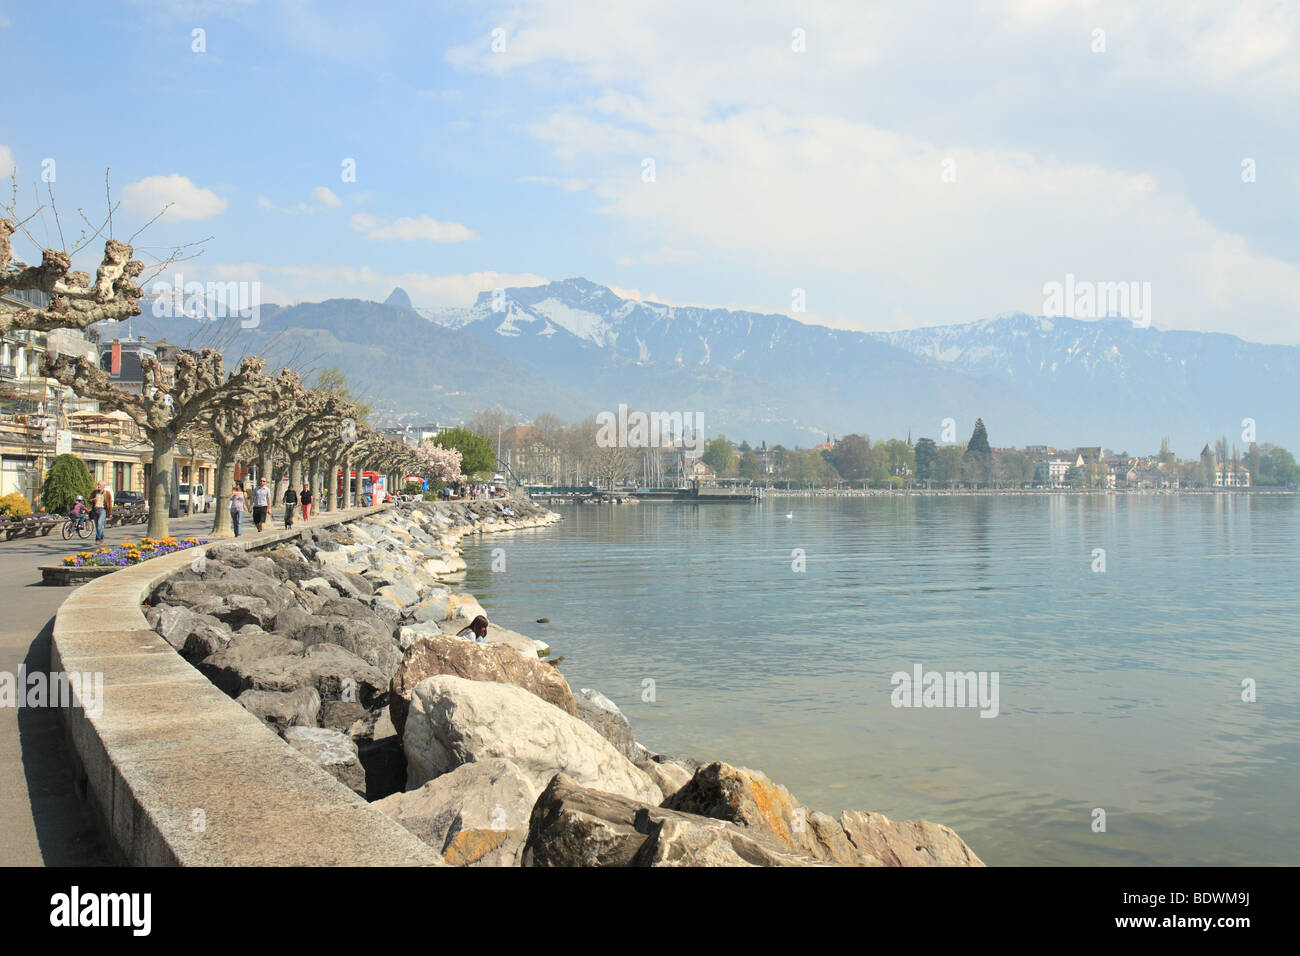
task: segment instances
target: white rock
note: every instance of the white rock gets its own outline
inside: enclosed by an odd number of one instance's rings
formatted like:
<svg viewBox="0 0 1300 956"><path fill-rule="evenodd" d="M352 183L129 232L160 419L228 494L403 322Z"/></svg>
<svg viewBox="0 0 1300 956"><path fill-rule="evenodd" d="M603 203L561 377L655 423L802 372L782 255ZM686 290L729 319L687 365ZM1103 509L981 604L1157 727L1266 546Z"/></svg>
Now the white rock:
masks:
<svg viewBox="0 0 1300 956"><path fill-rule="evenodd" d="M438 675L422 681L414 690L402 742L408 765L408 790L464 764L499 757L512 761L540 792L557 772L563 772L584 786L658 805L664 797L658 785L589 726L522 688L489 682L471 681L448 675Z"/></svg>

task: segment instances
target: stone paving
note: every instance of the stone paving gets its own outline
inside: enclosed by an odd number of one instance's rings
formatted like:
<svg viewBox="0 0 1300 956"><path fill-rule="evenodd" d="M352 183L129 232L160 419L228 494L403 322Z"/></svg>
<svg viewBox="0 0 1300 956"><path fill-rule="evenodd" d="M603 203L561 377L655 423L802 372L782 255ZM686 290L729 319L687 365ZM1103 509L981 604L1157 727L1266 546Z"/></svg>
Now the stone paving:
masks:
<svg viewBox="0 0 1300 956"><path fill-rule="evenodd" d="M56 709L0 707L0 866L41 865L103 865L110 862L100 831L84 802L76 794L64 738ZM55 612L76 588L42 586L39 566L57 563L64 555L95 546L94 538L63 540L56 529L50 536L0 542L0 671L16 675L24 664L29 672L49 670L51 629ZM212 514L172 520L170 533L176 537L205 536L211 531ZM105 529L105 546L144 536L147 525L137 524ZM279 528L283 509L272 508L275 521L264 534ZM244 538L258 534L247 521Z"/></svg>

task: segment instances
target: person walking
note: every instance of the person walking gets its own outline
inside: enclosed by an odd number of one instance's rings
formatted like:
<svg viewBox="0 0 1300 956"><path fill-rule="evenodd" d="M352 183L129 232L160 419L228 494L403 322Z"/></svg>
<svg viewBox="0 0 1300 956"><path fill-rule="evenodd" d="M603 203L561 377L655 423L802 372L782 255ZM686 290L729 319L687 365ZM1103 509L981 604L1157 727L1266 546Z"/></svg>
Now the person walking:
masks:
<svg viewBox="0 0 1300 956"><path fill-rule="evenodd" d="M246 505L246 495L241 486L236 484L229 497L229 505L234 537L241 537L242 525L242 518Z"/></svg>
<svg viewBox="0 0 1300 956"><path fill-rule="evenodd" d="M284 526L290 529L293 525L295 509L299 501L298 494L290 484L286 489L282 501L285 507Z"/></svg>
<svg viewBox="0 0 1300 956"><path fill-rule="evenodd" d="M313 493L309 483L305 483L299 495L298 499L301 509L302 518L305 522L310 519L313 500Z"/></svg>
<svg viewBox="0 0 1300 956"><path fill-rule="evenodd" d="M111 517L113 500L111 491L106 488L105 484L102 480L97 483L96 489L91 493L91 503L90 507L96 530L95 542L103 542L106 519Z"/></svg>
<svg viewBox="0 0 1300 956"><path fill-rule="evenodd" d="M271 491L267 484L267 478L263 475L259 481L258 487L254 490L252 503L253 507L253 521L258 532L263 532L271 502Z"/></svg>

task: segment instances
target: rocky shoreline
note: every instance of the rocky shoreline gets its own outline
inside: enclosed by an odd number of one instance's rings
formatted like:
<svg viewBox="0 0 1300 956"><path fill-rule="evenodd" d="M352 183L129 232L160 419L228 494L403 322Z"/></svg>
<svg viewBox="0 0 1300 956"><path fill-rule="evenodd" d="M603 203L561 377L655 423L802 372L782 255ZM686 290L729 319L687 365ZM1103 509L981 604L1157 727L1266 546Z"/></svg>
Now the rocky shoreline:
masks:
<svg viewBox="0 0 1300 956"><path fill-rule="evenodd" d="M639 744L619 707L593 689L572 690L544 643L493 625L482 644L454 635L483 610L474 597L456 589L466 568L457 546L464 535L544 527L561 517L530 502L511 501L516 515L506 518L500 501L398 505L257 550L229 543L214 546L156 588L144 611L151 626L189 662L302 754L439 852L446 865L606 866L855 865L874 866L983 865L952 829L926 822L896 822L870 812L846 811L838 820L802 806L788 791L754 770L655 754Z"/></svg>

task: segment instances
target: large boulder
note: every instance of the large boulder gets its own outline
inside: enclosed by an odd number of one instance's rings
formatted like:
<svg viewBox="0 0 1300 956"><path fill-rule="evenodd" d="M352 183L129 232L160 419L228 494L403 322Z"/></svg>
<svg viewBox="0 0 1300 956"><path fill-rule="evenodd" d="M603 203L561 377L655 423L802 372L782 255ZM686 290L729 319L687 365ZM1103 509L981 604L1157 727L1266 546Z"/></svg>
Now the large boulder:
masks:
<svg viewBox="0 0 1300 956"><path fill-rule="evenodd" d="M290 595L280 587L278 581L251 568L232 568L222 566L219 573L205 573L201 580L171 579L158 589L155 599L161 603L184 606L205 611L236 628L251 622L267 628L279 611L289 603Z"/></svg>
<svg viewBox="0 0 1300 956"><path fill-rule="evenodd" d="M357 721L365 719L369 713L359 703L348 701L326 701L320 708L317 723L321 726L347 733Z"/></svg>
<svg viewBox="0 0 1300 956"><path fill-rule="evenodd" d="M964 865L984 865L951 830L929 824L895 824L876 814L856 814L852 820L857 835L849 831L848 824L802 806L788 791L759 772L715 762L700 768L688 783L664 801L664 807L728 821L773 838L796 851L834 864L871 866ZM921 827L934 845L931 850L921 852L924 844L915 844L913 852L881 854L881 848L898 849L911 826Z"/></svg>
<svg viewBox="0 0 1300 956"><path fill-rule="evenodd" d="M279 734L290 727L316 727L321 707L320 697L314 688L300 688L290 692L251 690L244 691L236 700Z"/></svg>
<svg viewBox="0 0 1300 956"><path fill-rule="evenodd" d="M146 619L163 638L184 657L191 662L199 661L228 647L234 638L231 626L210 615L198 613L186 606L159 604L146 610Z"/></svg>
<svg viewBox="0 0 1300 956"><path fill-rule="evenodd" d="M284 730L284 739L294 748L362 797L366 795L365 774L359 759L357 746L346 734L328 728L292 726Z"/></svg>
<svg viewBox="0 0 1300 956"><path fill-rule="evenodd" d="M632 762L643 771L659 786L666 799L670 798L683 788L693 777L693 771L682 763L658 754L646 755L642 747L642 754Z"/></svg>
<svg viewBox="0 0 1300 956"><path fill-rule="evenodd" d="M417 639L407 650L392 678L390 700L393 722L400 734L404 728L411 694L415 686L433 675L448 674L474 681L492 682L520 687L576 718L578 711L567 681L557 669L534 658L527 658L505 645L481 643L468 639L440 634L429 634Z"/></svg>
<svg viewBox="0 0 1300 956"><path fill-rule="evenodd" d="M308 647L302 655L284 655L257 659L241 667L241 689L289 691L306 686L315 688L323 700L356 701L368 709L386 701L388 690L388 678L365 660L337 645L320 644Z"/></svg>
<svg viewBox="0 0 1300 956"><path fill-rule="evenodd" d="M231 696L237 696L245 686L244 678L247 668L255 661L265 658L289 655L300 656L304 649L302 643L277 635L260 633L236 634L230 641L228 646L202 659L196 666L211 682Z"/></svg>
<svg viewBox="0 0 1300 956"><path fill-rule="evenodd" d="M463 765L424 784L417 789L393 795L373 804L441 853L446 861L454 865L517 866L529 831L529 820L537 792L526 776L510 760L494 758Z"/></svg>
<svg viewBox="0 0 1300 956"><path fill-rule="evenodd" d="M565 774L556 774L538 799L531 814L529 832L521 861L524 866L568 867L577 866L816 866L816 860L794 852L769 837L728 822L664 809L613 794L581 786Z"/></svg>
<svg viewBox="0 0 1300 956"><path fill-rule="evenodd" d="M402 654L386 624L359 602L329 600L324 602L319 613L308 614L296 607L289 607L277 614L273 623L274 632L299 641L304 645L333 644L344 648L365 660L387 675L393 675L402 659Z"/></svg>
<svg viewBox="0 0 1300 956"><path fill-rule="evenodd" d="M861 851L881 860L886 866L984 866L982 862L955 832L946 826L925 821L893 821L881 814L861 811L844 811L839 821L851 843Z"/></svg>
<svg viewBox="0 0 1300 956"><path fill-rule="evenodd" d="M464 764L499 756L511 760L540 791L556 773L566 773L580 784L657 805L664 797L652 780L592 729L570 714L517 686L443 674L425 679L414 687L402 740L408 767L408 790Z"/></svg>
<svg viewBox="0 0 1300 956"><path fill-rule="evenodd" d="M638 746L627 718L615 704L601 693L590 688L582 688L574 699L577 707L577 716L585 723L593 728L627 757L635 762L640 757L642 750Z"/></svg>

